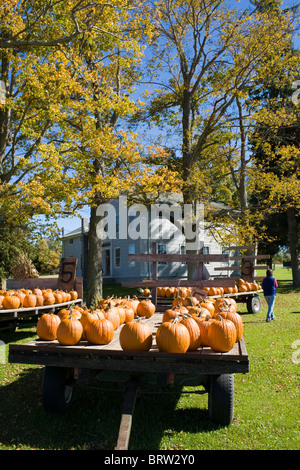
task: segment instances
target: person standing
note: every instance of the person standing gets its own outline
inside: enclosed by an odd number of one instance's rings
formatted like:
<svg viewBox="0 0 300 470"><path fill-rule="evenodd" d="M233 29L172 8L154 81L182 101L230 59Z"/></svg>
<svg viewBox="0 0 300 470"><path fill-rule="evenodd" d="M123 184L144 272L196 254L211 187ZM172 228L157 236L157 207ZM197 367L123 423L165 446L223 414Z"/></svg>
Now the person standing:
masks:
<svg viewBox="0 0 300 470"><path fill-rule="evenodd" d="M273 276L273 271L269 268L268 268L266 273L266 277L263 279L262 284L262 288L264 292L264 296L266 300L268 306L268 310L266 320L268 322L275 319L274 313L273 310L274 305L276 296L276 290L278 287L277 281Z"/></svg>

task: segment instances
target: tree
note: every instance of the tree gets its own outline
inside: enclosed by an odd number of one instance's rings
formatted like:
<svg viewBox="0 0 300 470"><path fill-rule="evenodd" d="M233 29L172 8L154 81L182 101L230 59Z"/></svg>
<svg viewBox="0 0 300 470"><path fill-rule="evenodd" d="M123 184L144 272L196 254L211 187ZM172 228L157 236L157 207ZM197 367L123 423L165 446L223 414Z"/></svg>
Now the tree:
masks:
<svg viewBox="0 0 300 470"><path fill-rule="evenodd" d="M210 190L199 192L199 176L207 189L214 181L200 173L213 149L216 156L214 167L219 163L223 164L224 159L217 156L221 151L216 147L224 140L220 136L227 132L227 140L232 136L232 126L239 123L239 141L243 143L241 155L244 160L238 169L240 175L239 186L238 208L247 214L247 203L246 184L244 131L241 118L249 87L254 79L265 73L265 69L270 65L270 58L277 60L290 37L293 28L291 15L277 15L259 8L238 9L230 8L222 1L167 0L169 1L143 2L144 14L150 17L155 31L149 42L149 59L148 76L145 75L144 82L152 84L153 91L148 91L149 101L144 115L146 120L156 124L159 128L170 129L177 138L173 145L177 148L178 168L181 176L182 188L185 203L195 203L197 199L210 194ZM245 216L239 224L242 228ZM209 203L209 196L205 202ZM234 170L237 175L236 165ZM223 174L228 174L227 169Z"/></svg>
<svg viewBox="0 0 300 470"><path fill-rule="evenodd" d="M89 236L89 254L88 305L96 304L102 296L102 252L97 230L99 219L96 213L97 207L122 192L132 192L138 188L154 191L166 183L166 170L161 166L155 173L144 158L134 133L128 134L121 128L127 116L137 105L128 98L136 76L136 65L141 56L136 18L125 0L114 0L110 2L66 1L33 1L16 2L12 0L1 7L1 48L2 72L1 79L5 82L7 91L6 103L0 108L0 212L5 215L7 223L18 225L26 223L39 213L49 217L72 213L86 204L91 205L91 212Z"/></svg>
<svg viewBox="0 0 300 470"><path fill-rule="evenodd" d="M259 221L264 223L267 227L265 232L282 246L282 234L286 234L286 243L290 249L293 278L293 285L300 286L300 241L299 237L300 193L300 171L299 167L300 155L299 143L300 139L300 121L299 106L293 104L291 99L292 93L290 79L293 77L287 77L285 86L280 89L270 84L265 90L265 96L260 99L260 109L257 113L257 121L252 138L254 164L251 185L253 189L252 196L252 211L262 214ZM276 233L276 222L285 218L281 224L279 234ZM298 56L298 52L294 52Z"/></svg>

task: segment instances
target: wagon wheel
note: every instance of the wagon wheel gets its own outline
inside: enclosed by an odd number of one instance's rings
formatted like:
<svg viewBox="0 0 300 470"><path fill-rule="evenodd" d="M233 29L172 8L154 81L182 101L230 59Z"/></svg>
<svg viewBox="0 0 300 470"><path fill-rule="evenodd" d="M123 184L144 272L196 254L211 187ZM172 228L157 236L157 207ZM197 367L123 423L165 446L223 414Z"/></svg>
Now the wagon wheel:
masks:
<svg viewBox="0 0 300 470"><path fill-rule="evenodd" d="M70 369L59 367L46 366L44 372L42 388L42 400L45 411L50 412L64 413L70 406L73 396L73 387L74 379Z"/></svg>
<svg viewBox="0 0 300 470"><path fill-rule="evenodd" d="M253 313L255 314L260 312L261 308L261 300L259 296L260 295L254 294L256 295L250 296L247 300L247 309L248 313L252 314Z"/></svg>
<svg viewBox="0 0 300 470"><path fill-rule="evenodd" d="M213 375L210 377L208 398L208 403L209 419L216 424L223 426L227 426L231 423L233 415L234 397L234 374L222 374L220 375Z"/></svg>

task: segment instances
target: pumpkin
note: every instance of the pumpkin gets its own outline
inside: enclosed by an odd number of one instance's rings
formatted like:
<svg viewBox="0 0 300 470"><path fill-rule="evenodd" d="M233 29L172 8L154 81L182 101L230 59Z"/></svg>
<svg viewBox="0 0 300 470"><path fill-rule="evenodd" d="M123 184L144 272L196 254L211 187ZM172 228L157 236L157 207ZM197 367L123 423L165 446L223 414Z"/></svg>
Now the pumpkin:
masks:
<svg viewBox="0 0 300 470"><path fill-rule="evenodd" d="M184 302L185 298L183 297L175 297L172 302L172 306L174 307L178 306L182 306Z"/></svg>
<svg viewBox="0 0 300 470"><path fill-rule="evenodd" d="M20 302L20 307L24 306L23 305L23 302L26 295L24 292L20 291L17 291L13 294L16 295L18 298L19 296Z"/></svg>
<svg viewBox="0 0 300 470"><path fill-rule="evenodd" d="M81 314L76 308L64 308L60 310L59 309L58 316L59 316L61 320L69 317L72 312L73 317L80 320Z"/></svg>
<svg viewBox="0 0 300 470"><path fill-rule="evenodd" d="M113 325L115 330L120 326L120 318L118 312L118 311L114 306L108 305L103 311L104 317L109 320L110 320Z"/></svg>
<svg viewBox="0 0 300 470"><path fill-rule="evenodd" d="M151 290L149 288L145 288L144 291L144 295L145 297L149 297L151 293Z"/></svg>
<svg viewBox="0 0 300 470"><path fill-rule="evenodd" d="M80 321L83 327L83 332L82 339L86 339L86 329L88 325L98 318L105 319L103 311L99 309L96 309L92 311L88 310L84 310L81 314Z"/></svg>
<svg viewBox="0 0 300 470"><path fill-rule="evenodd" d="M192 296L188 296L184 298L183 302L183 306L187 307L190 306L195 306L199 304L199 302L197 298Z"/></svg>
<svg viewBox="0 0 300 470"><path fill-rule="evenodd" d="M55 299L55 303L62 303L63 299L63 293L59 291L55 291L54 290L53 295Z"/></svg>
<svg viewBox="0 0 300 470"><path fill-rule="evenodd" d="M71 312L68 318L62 319L58 326L57 331L57 339L61 345L76 345L81 339L83 331L83 328L80 320L73 316L73 313Z"/></svg>
<svg viewBox="0 0 300 470"><path fill-rule="evenodd" d="M55 304L55 298L53 294L53 293L48 291L43 294L44 300L44 305L51 305Z"/></svg>
<svg viewBox="0 0 300 470"><path fill-rule="evenodd" d="M233 299L227 298L221 297L223 298L216 299L214 307L215 309L215 315L216 315L221 312L227 312L229 311L236 312L236 304L234 300ZM232 300L234 301L232 303L231 299Z"/></svg>
<svg viewBox="0 0 300 470"><path fill-rule="evenodd" d="M44 304L44 298L42 294L35 294L36 298L36 305L37 307L45 305Z"/></svg>
<svg viewBox="0 0 300 470"><path fill-rule="evenodd" d="M42 295L42 290L38 288L34 288L32 291L33 294L38 295Z"/></svg>
<svg viewBox="0 0 300 470"><path fill-rule="evenodd" d="M124 308L125 316L124 323L125 323L129 322L133 320L135 316L134 309L131 307L127 305L125 305Z"/></svg>
<svg viewBox="0 0 300 470"><path fill-rule="evenodd" d="M115 307L118 313L120 320L120 325L124 323L125 321L125 309L123 305L121 304L116 304L116 306Z"/></svg>
<svg viewBox="0 0 300 470"><path fill-rule="evenodd" d="M5 310L6 309L17 309L19 308L21 303L20 298L13 294L12 295L8 295L4 296L3 301L2 299L2 304Z"/></svg>
<svg viewBox="0 0 300 470"><path fill-rule="evenodd" d="M137 316L137 307L139 303L139 300L135 297L134 296L131 300L130 297L126 297L128 298L124 300L124 304L132 308L134 312L134 316Z"/></svg>
<svg viewBox="0 0 300 470"><path fill-rule="evenodd" d="M113 297L107 297L104 299L100 300L99 305L99 307L103 308L103 309L108 307L109 306L113 306L115 305L115 301L114 301Z"/></svg>
<svg viewBox="0 0 300 470"><path fill-rule="evenodd" d="M173 287L167 287L165 290L165 297L167 298L171 298L173 297L175 292L175 288Z"/></svg>
<svg viewBox="0 0 300 470"><path fill-rule="evenodd" d="M248 290L248 288L246 284L243 284L239 286L238 289L239 292L247 292Z"/></svg>
<svg viewBox="0 0 300 470"><path fill-rule="evenodd" d="M4 295L1 294L0 297L0 308L2 306L3 298L4 300Z"/></svg>
<svg viewBox="0 0 300 470"><path fill-rule="evenodd" d="M109 344L112 340L114 336L114 327L111 321L105 318L102 318L99 313L95 315L95 319L91 322L87 323L85 330L85 336L88 342L94 344Z"/></svg>
<svg viewBox="0 0 300 470"><path fill-rule="evenodd" d="M233 322L235 326L236 330L236 342L240 340L242 338L243 332L243 324L242 317L236 312L228 311L230 312L220 312L220 315L224 318Z"/></svg>
<svg viewBox="0 0 300 470"><path fill-rule="evenodd" d="M196 307L188 307L188 313L193 316L195 315L199 317L204 316L210 315L210 311L207 309L203 307L199 306L194 306Z"/></svg>
<svg viewBox="0 0 300 470"><path fill-rule="evenodd" d="M184 316L181 323L187 328L190 336L190 344L188 348L189 351L197 350L200 346L201 345L201 341L200 334L201 334L200 329L198 324L193 317L189 316L186 317Z"/></svg>
<svg viewBox="0 0 300 470"><path fill-rule="evenodd" d="M208 342L211 349L215 351L222 352L227 352L231 350L234 345L236 341L236 330L235 326L232 321L225 319L219 315L215 317L216 321L213 321L210 326L208 332Z"/></svg>
<svg viewBox="0 0 300 470"><path fill-rule="evenodd" d="M52 341L56 339L57 337L57 331L58 325L59 325L61 320L60 320L59 316L53 313L45 313L38 319L36 332L40 339L48 341Z"/></svg>
<svg viewBox="0 0 300 470"><path fill-rule="evenodd" d="M176 319L169 322L165 322L160 325L157 330L156 335L156 342L159 350L161 351L173 353L185 353L188 349L190 345L190 335L188 329L181 323Z"/></svg>
<svg viewBox="0 0 300 470"><path fill-rule="evenodd" d="M200 306L208 310L209 311L211 316L215 315L214 314L215 309L214 304L214 303L208 300L206 300L202 302L201 301Z"/></svg>
<svg viewBox="0 0 300 470"><path fill-rule="evenodd" d="M33 294L26 294L23 299L23 307L26 308L32 308L36 307L36 304L37 300L35 295Z"/></svg>
<svg viewBox="0 0 300 470"><path fill-rule="evenodd" d="M137 315L141 317L144 317L149 318L154 314L156 309L155 305L150 301L152 300L143 300L138 304L137 309Z"/></svg>
<svg viewBox="0 0 300 470"><path fill-rule="evenodd" d="M71 290L69 294L70 294L71 298L71 300L77 300L78 298L78 292L74 290Z"/></svg>
<svg viewBox="0 0 300 470"><path fill-rule="evenodd" d="M178 308L170 308L172 309L168 309L163 313L162 322L162 323L165 322L174 320L180 313L180 309Z"/></svg>
<svg viewBox="0 0 300 470"><path fill-rule="evenodd" d="M200 340L201 346L209 346L208 337L208 331L210 326L213 321L217 321L213 319L208 315L205 317L193 318L197 321L199 329L200 329Z"/></svg>
<svg viewBox="0 0 300 470"><path fill-rule="evenodd" d="M119 339L122 350L132 350L147 351L151 348L152 342L152 331L149 325L141 321L138 320L125 323L122 327L120 332Z"/></svg>

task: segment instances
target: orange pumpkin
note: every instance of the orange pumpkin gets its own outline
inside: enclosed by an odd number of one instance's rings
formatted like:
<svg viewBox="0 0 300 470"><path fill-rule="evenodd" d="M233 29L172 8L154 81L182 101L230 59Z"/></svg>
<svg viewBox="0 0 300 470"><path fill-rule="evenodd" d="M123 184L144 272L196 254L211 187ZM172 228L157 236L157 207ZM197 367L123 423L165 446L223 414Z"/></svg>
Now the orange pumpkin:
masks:
<svg viewBox="0 0 300 470"><path fill-rule="evenodd" d="M120 326L120 318L117 309L113 306L109 306L103 310L104 317L109 320L110 320L113 325L115 330Z"/></svg>
<svg viewBox="0 0 300 470"><path fill-rule="evenodd" d="M73 290L71 291L70 292L71 300L77 300L78 298L78 292L74 290Z"/></svg>
<svg viewBox="0 0 300 470"><path fill-rule="evenodd" d="M175 319L174 321L166 322L162 323L158 328L156 334L156 342L158 347L160 351L175 353L185 353L188 349L190 345L190 337L188 329L180 322Z"/></svg>
<svg viewBox="0 0 300 470"><path fill-rule="evenodd" d="M125 323L129 322L133 320L135 316L134 309L131 307L127 305L125 305L124 308L125 316L124 323Z"/></svg>
<svg viewBox="0 0 300 470"><path fill-rule="evenodd" d="M200 329L198 324L193 317L188 316L183 318L181 323L187 328L190 336L190 344L188 348L188 350L192 350L190 351L196 350L200 347L201 343L200 333L201 335Z"/></svg>
<svg viewBox="0 0 300 470"><path fill-rule="evenodd" d="M155 305L150 301L152 300L143 300L138 304L137 309L137 315L140 317L144 317L149 318L154 314L156 309Z"/></svg>
<svg viewBox="0 0 300 470"><path fill-rule="evenodd" d="M218 299L216 299L214 307L215 309L215 315L216 315L220 312L224 312L231 311L235 312L236 310L236 305L235 301L233 302L232 303L230 298L226 298L222 297Z"/></svg>
<svg viewBox="0 0 300 470"><path fill-rule="evenodd" d="M60 319L57 314L49 313L44 313L39 319L37 323L37 334L41 340L52 341L56 339L57 337L57 330L58 326L60 323Z"/></svg>
<svg viewBox="0 0 300 470"><path fill-rule="evenodd" d="M236 330L235 326L232 321L225 319L219 315L215 319L211 324L208 331L208 342L211 349L220 352L226 352L230 351L233 347L236 341Z"/></svg>
<svg viewBox="0 0 300 470"><path fill-rule="evenodd" d="M211 324L211 323L216 320L212 319L208 314L206 317L200 317L197 319L196 317L195 320L197 321L200 331L200 340L201 346L209 346L208 337L208 331Z"/></svg>
<svg viewBox="0 0 300 470"><path fill-rule="evenodd" d="M5 310L6 309L17 309L19 308L21 303L20 298L13 294L12 295L8 295L4 296L3 301L2 299L2 304Z"/></svg>
<svg viewBox="0 0 300 470"><path fill-rule="evenodd" d="M34 294L27 294L24 296L23 303L23 307L26 308L32 308L36 307L37 298L36 297Z"/></svg>
<svg viewBox="0 0 300 470"><path fill-rule="evenodd" d="M94 344L109 344L112 340L114 336L114 327L111 321L106 318L102 318L96 314L96 318L91 322L87 324L85 331L85 336L88 342Z"/></svg>
<svg viewBox="0 0 300 470"><path fill-rule="evenodd" d="M214 314L215 309L214 304L214 303L208 300L206 300L202 302L201 301L200 306L208 310L209 311L211 316L215 315Z"/></svg>
<svg viewBox="0 0 300 470"><path fill-rule="evenodd" d="M236 342L240 340L242 338L243 332L243 324L242 317L236 312L230 311L228 312L220 312L220 315L224 318L228 320L232 321L235 326L236 330Z"/></svg>
<svg viewBox="0 0 300 470"><path fill-rule="evenodd" d="M123 350L132 350L147 351L151 348L152 342L152 331L149 325L141 321L132 321L124 324L121 329L119 337L120 345Z"/></svg>
<svg viewBox="0 0 300 470"><path fill-rule="evenodd" d="M125 306L124 306L121 304L116 304L116 306L115 307L118 313L120 320L120 325L124 323L125 321Z"/></svg>
<svg viewBox="0 0 300 470"><path fill-rule="evenodd" d="M69 318L64 318L59 324L57 330L57 339L61 345L76 345L82 339L83 328L81 323L78 319L73 316L71 311Z"/></svg>
<svg viewBox="0 0 300 470"><path fill-rule="evenodd" d="M53 293L48 291L43 294L44 300L44 305L51 305L55 304L55 298L53 294Z"/></svg>

